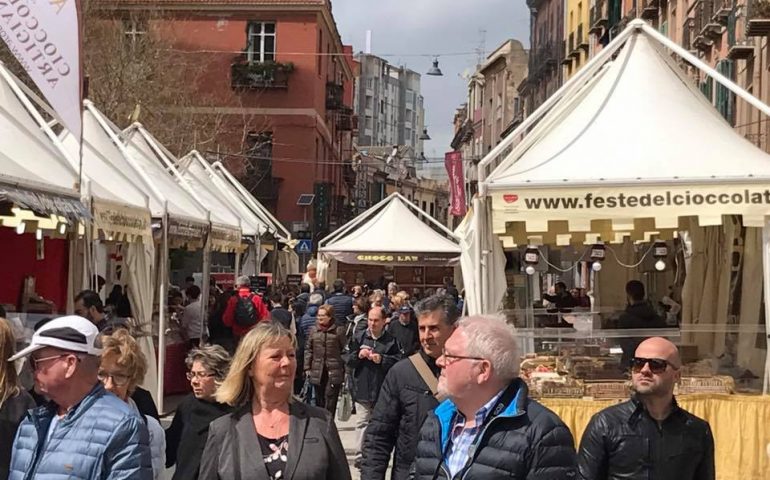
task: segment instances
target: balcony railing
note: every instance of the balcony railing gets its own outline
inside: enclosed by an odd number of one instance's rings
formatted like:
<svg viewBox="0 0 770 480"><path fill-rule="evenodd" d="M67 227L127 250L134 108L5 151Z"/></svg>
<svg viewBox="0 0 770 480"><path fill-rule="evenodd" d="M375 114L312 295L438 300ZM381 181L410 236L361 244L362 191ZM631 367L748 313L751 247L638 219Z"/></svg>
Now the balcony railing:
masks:
<svg viewBox="0 0 770 480"><path fill-rule="evenodd" d="M357 117L355 116L352 108L342 106L344 107L340 108L337 114L337 126L338 130L343 131L351 131L357 129Z"/></svg>
<svg viewBox="0 0 770 480"><path fill-rule="evenodd" d="M658 18L659 12L659 0L643 0L642 3L641 18L648 20L653 20Z"/></svg>
<svg viewBox="0 0 770 480"><path fill-rule="evenodd" d="M747 10L746 14L747 20L747 24L746 35L750 37L765 36L770 35L770 0L747 0Z"/></svg>
<svg viewBox="0 0 770 480"><path fill-rule="evenodd" d="M590 11L590 28L589 33L601 34L603 29L607 26L608 20L607 4L606 0L596 0L595 4Z"/></svg>
<svg viewBox="0 0 770 480"><path fill-rule="evenodd" d="M340 110L343 106L343 98L344 90L343 85L338 84L333 82L327 82L326 91L326 108L329 110Z"/></svg>
<svg viewBox="0 0 770 480"><path fill-rule="evenodd" d="M238 59L231 66L231 86L235 89L284 89L288 87L288 81L291 73L294 69L293 63L265 62L250 62Z"/></svg>
<svg viewBox="0 0 770 480"><path fill-rule="evenodd" d="M693 10L695 22L695 34L705 36L709 41L721 36L722 26L714 20L715 15L714 0L699 0L692 6Z"/></svg>
<svg viewBox="0 0 770 480"><path fill-rule="evenodd" d="M574 56L579 55L579 52L576 52L576 48L577 46L575 40L575 32L571 32L568 37L568 55L570 56Z"/></svg>
<svg viewBox="0 0 770 480"><path fill-rule="evenodd" d="M578 25L577 32L577 38L576 42L577 44L577 48L581 48L585 50L586 53L588 53L589 46L588 39L587 35L584 35L584 29L582 23Z"/></svg>

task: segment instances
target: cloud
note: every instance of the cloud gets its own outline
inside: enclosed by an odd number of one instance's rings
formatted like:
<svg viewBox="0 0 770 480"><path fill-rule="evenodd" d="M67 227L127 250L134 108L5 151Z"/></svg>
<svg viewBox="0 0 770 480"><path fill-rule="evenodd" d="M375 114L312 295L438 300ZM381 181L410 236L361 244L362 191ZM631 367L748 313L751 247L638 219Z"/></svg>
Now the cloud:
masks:
<svg viewBox="0 0 770 480"><path fill-rule="evenodd" d="M344 43L351 44L356 52L365 50L366 30L372 30L372 54L383 56L393 64L406 66L423 74L431 65L432 55L438 55L443 77L422 76L421 89L425 98L426 120L432 140L425 145L425 154L429 157L442 157L444 152L449 150L453 133L451 124L455 110L467 97L467 82L462 77L463 72L474 69L477 62L477 51L484 40L484 51L488 54L509 38L519 39L526 47L529 43L529 12L523 0L333 0L333 12Z"/></svg>

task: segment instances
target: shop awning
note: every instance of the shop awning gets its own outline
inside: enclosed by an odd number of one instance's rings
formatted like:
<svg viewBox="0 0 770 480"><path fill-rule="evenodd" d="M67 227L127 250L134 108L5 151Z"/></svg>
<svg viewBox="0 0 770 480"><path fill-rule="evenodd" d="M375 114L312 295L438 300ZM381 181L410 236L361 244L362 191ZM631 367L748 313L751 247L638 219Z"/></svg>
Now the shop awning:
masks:
<svg viewBox="0 0 770 480"><path fill-rule="evenodd" d="M320 242L319 251L339 261L356 264L406 265L448 265L458 263L461 250L458 238L449 230L398 193L394 193Z"/></svg>
<svg viewBox="0 0 770 480"><path fill-rule="evenodd" d="M17 82L0 63L0 140L0 194L0 202L39 214L60 216L72 222L90 218L88 211L80 201L78 192L79 172L71 166L62 153L54 145L53 138L46 133L43 121ZM3 224L9 226L22 217L9 210L0 214Z"/></svg>
<svg viewBox="0 0 770 480"><path fill-rule="evenodd" d="M722 215L741 214L746 226L764 226L764 216L770 214L770 156L739 135L706 99L664 48L643 29L628 27L633 30L615 60L607 64L576 93L558 102L489 176L485 182L492 199L493 230L508 244L524 244L532 237L543 236L556 243L592 241L598 236L611 241L628 235L635 240L649 239L650 235L667 236L678 227L680 217L697 216L701 226L721 224Z"/></svg>

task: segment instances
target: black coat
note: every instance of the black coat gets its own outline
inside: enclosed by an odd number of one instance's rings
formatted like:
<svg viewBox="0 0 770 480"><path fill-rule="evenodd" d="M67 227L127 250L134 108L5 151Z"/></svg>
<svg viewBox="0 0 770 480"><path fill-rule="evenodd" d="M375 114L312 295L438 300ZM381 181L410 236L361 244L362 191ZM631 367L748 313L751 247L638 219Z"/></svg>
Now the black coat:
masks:
<svg viewBox="0 0 770 480"><path fill-rule="evenodd" d="M715 476L714 455L714 440L708 423L678 407L675 402L672 413L660 424L649 416L641 402L633 398L628 401L605 409L593 416L583 435L578 456L580 478L587 480L713 480Z"/></svg>
<svg viewBox="0 0 770 480"><path fill-rule="evenodd" d="M209 425L213 420L229 413L232 409L228 405L203 401L190 394L182 402L177 409L171 425L166 431L166 467L177 466L173 478L175 480L194 480L198 478L198 469L208 433Z"/></svg>
<svg viewBox="0 0 770 480"><path fill-rule="evenodd" d="M409 471L414 459L420 428L428 414L438 405L428 386L417 371L410 359L406 358L398 362L388 373L381 388L379 396L364 438L361 477L368 480L384 480L392 452L395 446L393 466L391 480L405 480L409 478ZM440 373L440 368L436 366L435 361L421 350L420 353L436 378Z"/></svg>
<svg viewBox="0 0 770 480"><path fill-rule="evenodd" d="M353 314L353 299L352 297L341 292L335 292L330 295L326 301L327 304L333 307L334 312L335 324L338 326L346 326L348 321L347 317Z"/></svg>
<svg viewBox="0 0 770 480"><path fill-rule="evenodd" d="M355 391L353 397L357 402L374 404L377 400L381 386L388 371L400 358L400 348L396 340L387 331L383 330L382 334L376 341L367 329L359 336L354 336L351 341L347 361L348 366L352 369L355 382ZM360 359L358 355L362 347L365 348L369 347L376 353L382 355L382 361L378 364L366 359Z"/></svg>
<svg viewBox="0 0 770 480"><path fill-rule="evenodd" d="M466 480L485 480L509 478L532 480L574 480L577 475L576 457L573 438L569 430L557 415L537 402L528 398L528 386L520 379L515 379L508 388L512 390L503 394L503 399L512 392L516 395L499 415L488 421L480 433L475 448L459 478ZM447 479L448 475L442 461L448 440L453 418L457 412L455 406L449 401L445 401L430 413L422 427L416 451L414 478L418 480Z"/></svg>
<svg viewBox="0 0 770 480"><path fill-rule="evenodd" d="M290 421L289 425L288 448L284 480L350 480L351 476L345 452L332 416L325 410L298 402L289 403ZM267 480L268 476L262 457L259 442L251 414L251 401L246 406L226 416L212 422L202 459L199 478L203 480Z"/></svg>
<svg viewBox="0 0 770 480"><path fill-rule="evenodd" d="M407 325L404 325L396 318L389 323L386 330L396 339L400 346L402 356L407 357L416 352L420 347L419 335L417 322L415 320L411 320Z"/></svg>
<svg viewBox="0 0 770 480"><path fill-rule="evenodd" d="M645 301L640 303L628 305L618 321L618 329L668 328L664 319L658 315L651 304ZM621 361L622 368L626 368L634 354L636 349L639 345L646 337L623 337L617 339L623 350Z"/></svg>
<svg viewBox="0 0 770 480"><path fill-rule="evenodd" d="M159 413L150 392L140 387L136 387L135 391L131 394L131 398L135 403L139 412L143 415L149 416L154 418L160 422Z"/></svg>
<svg viewBox="0 0 770 480"><path fill-rule="evenodd" d="M22 390L19 394L7 399L0 408L0 479L8 478L13 442L18 426L25 417L27 410L36 407L34 399L27 392Z"/></svg>

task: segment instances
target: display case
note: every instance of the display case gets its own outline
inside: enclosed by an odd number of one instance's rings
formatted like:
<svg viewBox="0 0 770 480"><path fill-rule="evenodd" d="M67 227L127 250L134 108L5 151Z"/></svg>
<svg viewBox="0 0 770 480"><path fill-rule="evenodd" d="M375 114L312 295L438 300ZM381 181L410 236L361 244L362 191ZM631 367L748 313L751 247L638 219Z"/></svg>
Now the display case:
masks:
<svg viewBox="0 0 770 480"><path fill-rule="evenodd" d="M678 328L654 329L603 329L601 312L580 311L552 312L509 312L508 318L554 317L545 322L558 328L517 328L521 357L520 375L528 384L533 397L552 398L623 399L630 395L630 375L628 365L638 344L646 338L657 336L667 338L678 346L682 360L681 379L676 388L676 394L710 393L731 394L762 394L767 344L765 327L761 325L684 325Z"/></svg>

